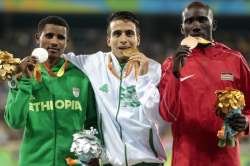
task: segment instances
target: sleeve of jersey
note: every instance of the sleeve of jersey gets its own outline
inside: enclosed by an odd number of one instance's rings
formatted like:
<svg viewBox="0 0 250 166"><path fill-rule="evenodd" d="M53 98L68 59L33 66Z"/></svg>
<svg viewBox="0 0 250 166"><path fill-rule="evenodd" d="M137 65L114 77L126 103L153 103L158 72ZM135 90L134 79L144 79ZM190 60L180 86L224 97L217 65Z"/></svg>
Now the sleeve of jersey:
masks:
<svg viewBox="0 0 250 166"><path fill-rule="evenodd" d="M96 64L96 59L98 59L97 55L101 54L102 52L98 51L100 52L94 53L96 54L84 55L76 55L72 52L65 54L64 53L64 58L68 60L74 65L82 71L89 76L89 75L93 74L93 70L95 67L97 63Z"/></svg>
<svg viewBox="0 0 250 166"><path fill-rule="evenodd" d="M97 116L96 105L95 96L91 85L89 81L88 96L87 108L86 115L85 128L86 129L90 129L88 128L93 127L98 130L97 120ZM100 139L99 135L98 136ZM99 131L98 133L100 133Z"/></svg>
<svg viewBox="0 0 250 166"><path fill-rule="evenodd" d="M14 129L24 128L26 123L29 106L29 100L32 93L32 87L30 79L26 78L22 78L19 82L18 84L18 88L14 89L10 89L8 95L7 102L4 115L5 120L9 127L16 128Z"/></svg>
<svg viewBox="0 0 250 166"><path fill-rule="evenodd" d="M161 75L161 66L158 62L152 61L150 61L149 70L147 74L140 76L136 85L136 90L137 96L141 104L142 104L144 113L151 122L155 123L159 123L162 121L163 121L159 113L159 103L160 97L159 92L157 87L159 83Z"/></svg>
<svg viewBox="0 0 250 166"><path fill-rule="evenodd" d="M240 77L241 83L241 89L244 94L245 98L245 101L246 105L243 111L243 114L248 118L248 122L250 127L250 71L250 70L245 59L242 56L241 67L241 79ZM250 128L249 126L245 133L247 136L250 132Z"/></svg>
<svg viewBox="0 0 250 166"><path fill-rule="evenodd" d="M160 114L164 120L168 121L169 122L174 122L178 120L178 116L180 111L179 102L179 93L180 81L177 79L175 77L172 72L172 59L170 58L168 58L164 63L162 66L162 77L160 83L159 92L160 90Z"/></svg>

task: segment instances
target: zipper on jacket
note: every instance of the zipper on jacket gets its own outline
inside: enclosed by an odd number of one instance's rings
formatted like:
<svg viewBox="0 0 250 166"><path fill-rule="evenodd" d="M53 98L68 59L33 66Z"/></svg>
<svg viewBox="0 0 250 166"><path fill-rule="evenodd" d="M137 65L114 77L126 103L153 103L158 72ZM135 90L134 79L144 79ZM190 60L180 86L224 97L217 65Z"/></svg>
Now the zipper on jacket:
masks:
<svg viewBox="0 0 250 166"><path fill-rule="evenodd" d="M118 116L120 109L120 105L121 99L120 101L121 91L122 84L123 78L122 80L123 76L122 78L123 70L125 65L121 66L123 65L120 65L121 67L120 79L119 92L119 98L117 112L116 117L116 121L119 126L120 130L120 136L121 140L123 140L122 137L122 128L119 122L118 121ZM124 143L124 148L125 156L124 156L125 158L125 162L126 166L128 166L127 152L127 148L126 143Z"/></svg>
<svg viewBox="0 0 250 166"><path fill-rule="evenodd" d="M116 121L119 126L120 130L120 137L122 140L122 128L119 122L118 121L118 116L120 109L120 99L121 93L122 79L122 75L124 67L125 66L121 66L120 80L119 89L119 98L117 111L116 116Z"/></svg>

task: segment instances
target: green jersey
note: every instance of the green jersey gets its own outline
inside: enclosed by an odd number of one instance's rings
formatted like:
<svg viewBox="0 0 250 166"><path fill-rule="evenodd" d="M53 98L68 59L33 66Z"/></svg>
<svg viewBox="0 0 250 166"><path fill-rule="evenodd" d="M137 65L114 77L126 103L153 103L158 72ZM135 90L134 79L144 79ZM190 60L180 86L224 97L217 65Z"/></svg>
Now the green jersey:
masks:
<svg viewBox="0 0 250 166"><path fill-rule="evenodd" d="M5 120L10 127L18 129L23 127L24 131L24 135L20 151L20 166L62 166L66 165L65 158L68 157L76 158L70 151L72 140L72 134L78 132L83 128L87 129L91 127L97 128L97 117L95 105L95 100L92 87L86 75L69 63L67 69L62 77L51 77L47 72L43 65L41 65L41 70L42 80L39 82L34 79L22 78L18 83L17 88L10 89L8 96L5 114ZM52 68L52 72L57 72L64 62L62 58L57 65Z"/></svg>

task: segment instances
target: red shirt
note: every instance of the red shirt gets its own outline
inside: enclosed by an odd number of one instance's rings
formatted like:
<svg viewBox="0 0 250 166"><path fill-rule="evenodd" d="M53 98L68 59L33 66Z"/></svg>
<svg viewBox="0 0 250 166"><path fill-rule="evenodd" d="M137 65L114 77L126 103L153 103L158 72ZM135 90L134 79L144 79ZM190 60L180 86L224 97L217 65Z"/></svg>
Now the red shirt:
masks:
<svg viewBox="0 0 250 166"><path fill-rule="evenodd" d="M228 147L220 148L216 145L218 144L217 131L223 126L223 120L216 116L215 111L216 98L215 91L224 89L227 87L231 87L240 90L245 94L246 106L243 112L250 120L250 70L245 60L241 54L219 43L215 43L213 46L205 48L197 48L193 49L191 54L187 58L184 66L180 72L180 79L176 79L172 73L172 57L168 58L164 63L162 67L162 78L160 84L160 92L161 96L160 109L161 116L167 121L172 122L173 140L173 147L172 166L223 166L227 165L234 166L240 166L239 149L239 145L233 148ZM247 130L245 134L249 134Z"/></svg>

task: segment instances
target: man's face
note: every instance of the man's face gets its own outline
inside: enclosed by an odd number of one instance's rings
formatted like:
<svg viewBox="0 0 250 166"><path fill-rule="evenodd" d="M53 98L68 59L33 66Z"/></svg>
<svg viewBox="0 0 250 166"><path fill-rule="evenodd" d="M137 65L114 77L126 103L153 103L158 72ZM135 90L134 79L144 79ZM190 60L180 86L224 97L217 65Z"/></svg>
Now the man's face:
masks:
<svg viewBox="0 0 250 166"><path fill-rule="evenodd" d="M140 41L140 37L136 30L136 26L133 22L125 20L115 20L111 22L109 26L110 34L107 38L107 43L110 48L111 46L111 50L112 52L118 59L127 61L127 57L124 57L122 53L122 51L128 48L137 48L139 45Z"/></svg>
<svg viewBox="0 0 250 166"><path fill-rule="evenodd" d="M183 14L182 33L186 36L190 35L193 36L198 36L211 41L212 40L213 22L213 17L212 12L204 8L197 7L193 7L189 9L185 9L185 12L184 10Z"/></svg>
<svg viewBox="0 0 250 166"><path fill-rule="evenodd" d="M49 57L50 58L59 58L64 52L67 45L67 39L68 41L67 34L67 29L66 27L52 24L46 24L42 32L37 35L37 43L39 46L40 47L44 48L48 51Z"/></svg>

